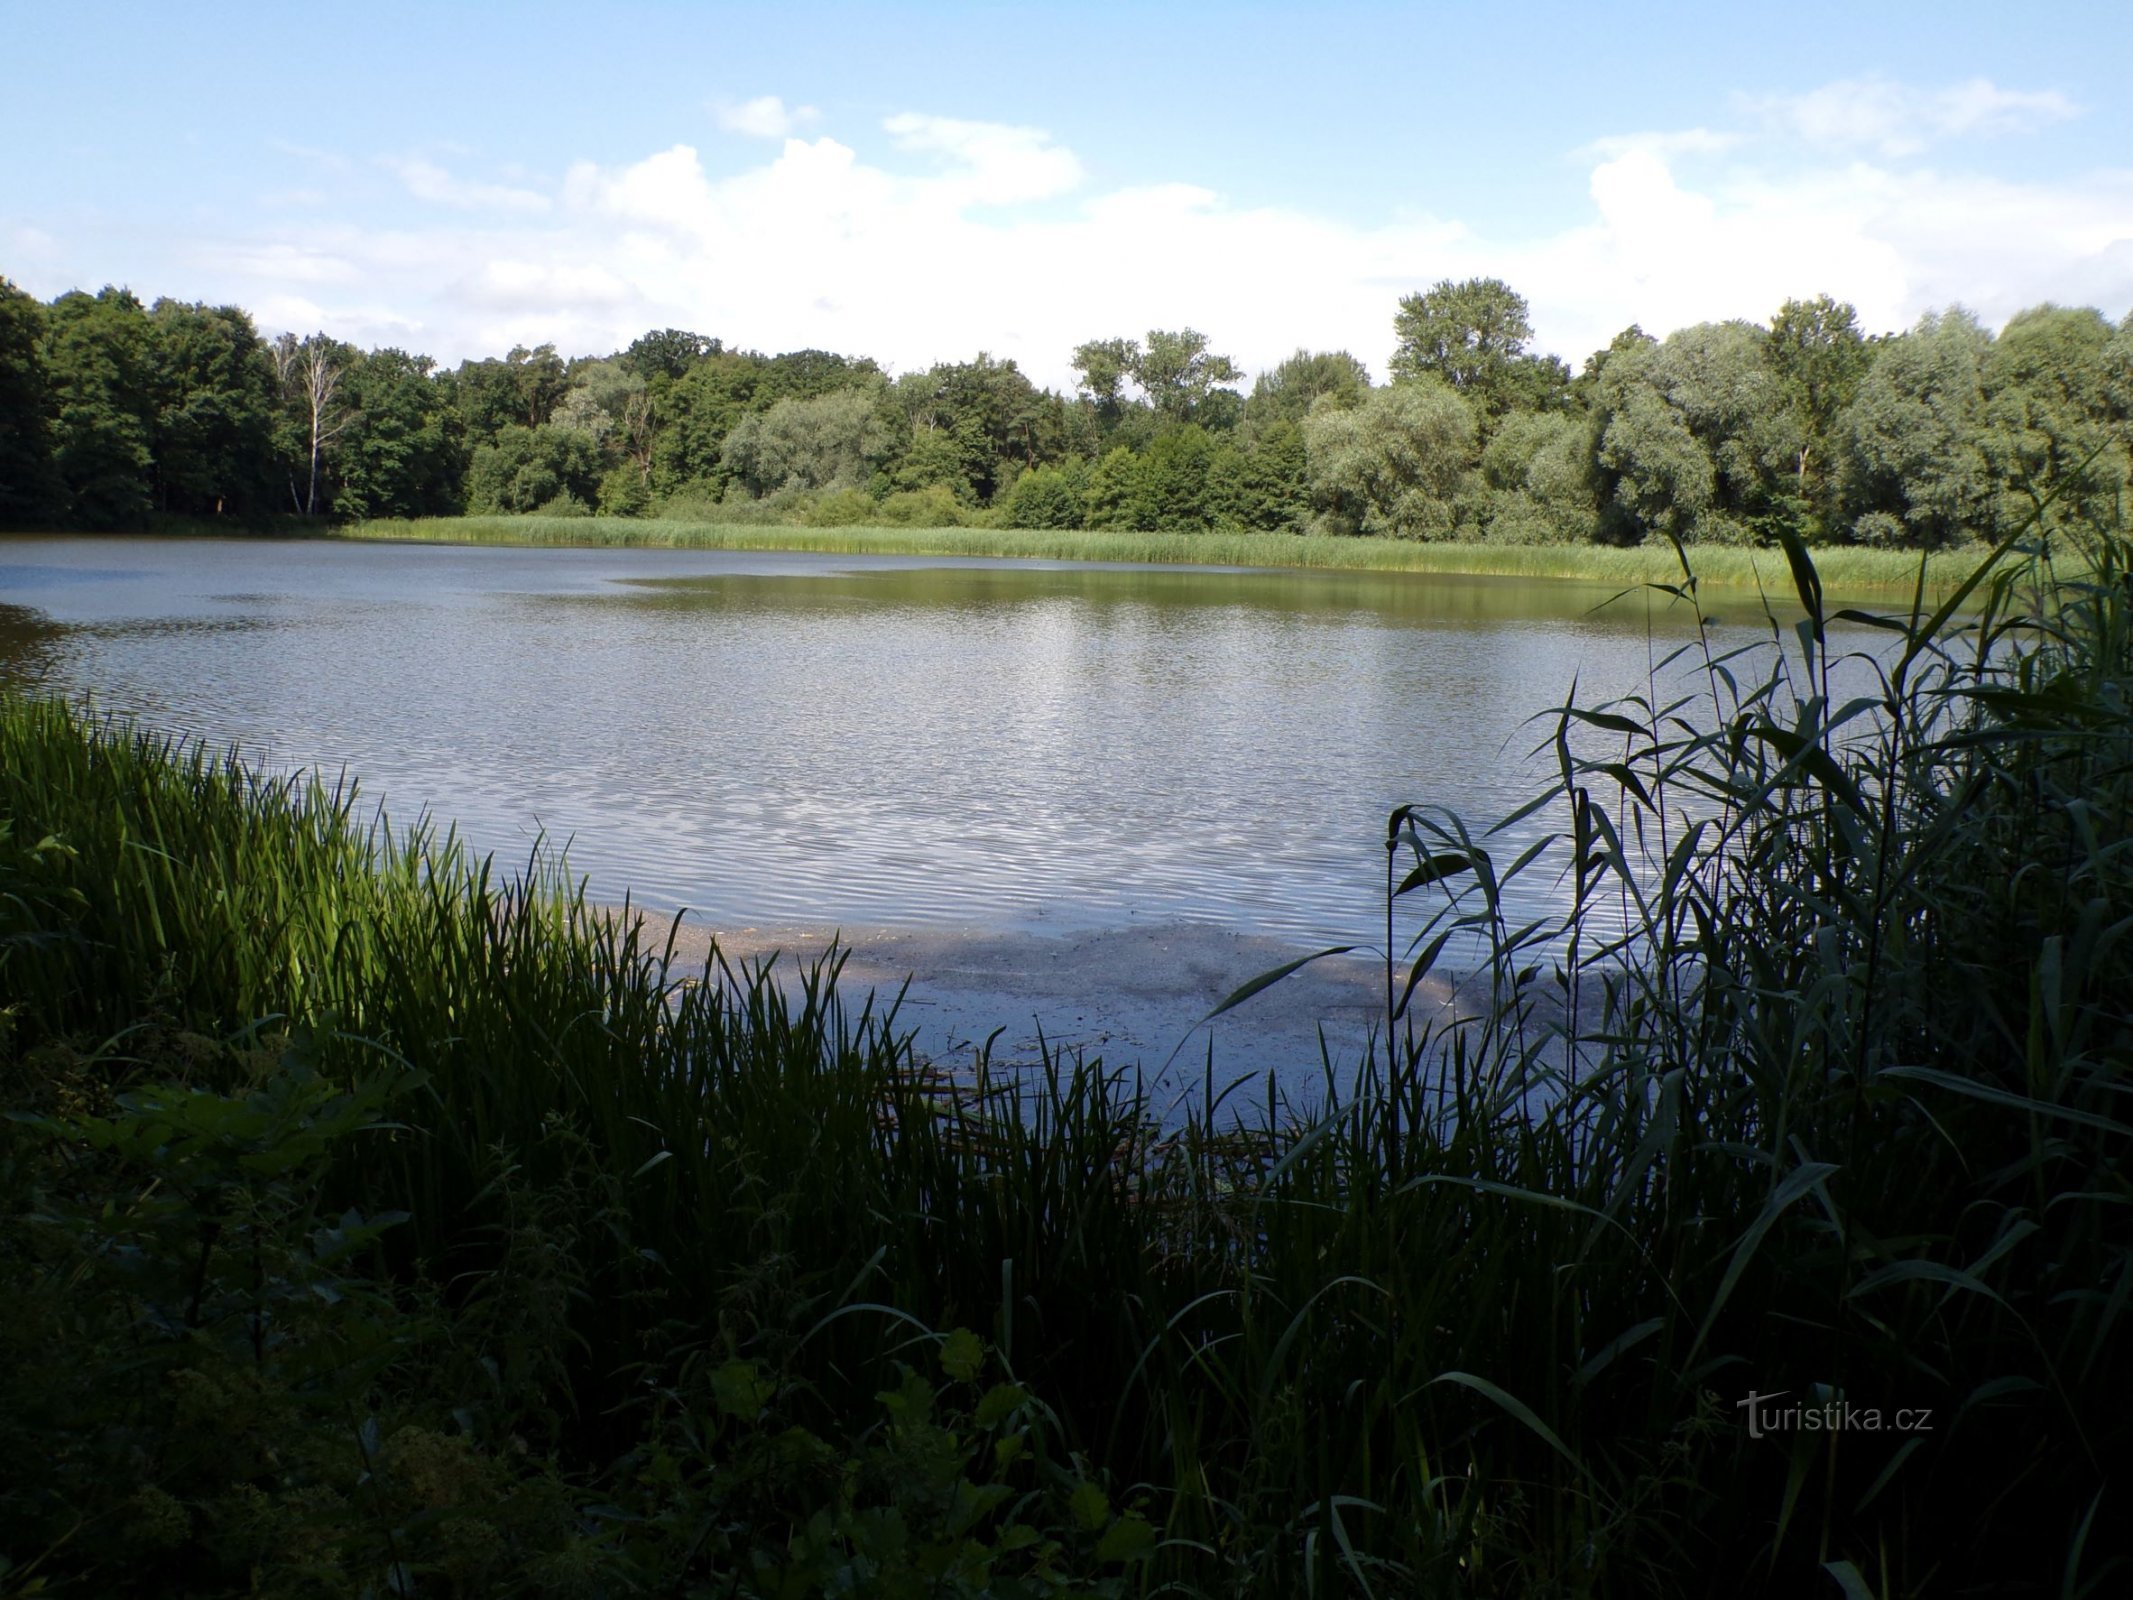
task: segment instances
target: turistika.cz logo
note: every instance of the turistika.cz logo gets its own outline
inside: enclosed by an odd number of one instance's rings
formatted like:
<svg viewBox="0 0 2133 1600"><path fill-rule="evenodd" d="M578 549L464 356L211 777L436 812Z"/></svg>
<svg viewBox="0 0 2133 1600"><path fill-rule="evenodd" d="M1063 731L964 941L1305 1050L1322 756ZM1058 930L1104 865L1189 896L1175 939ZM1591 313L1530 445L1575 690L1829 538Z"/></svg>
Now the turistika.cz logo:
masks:
<svg viewBox="0 0 2133 1600"><path fill-rule="evenodd" d="M1932 1408L1901 1408L1888 1413L1880 1408L1858 1405L1842 1397L1780 1405L1791 1391L1781 1391L1766 1395L1752 1391L1735 1406L1745 1411L1749 1437L1759 1439L1769 1434L1806 1432L1913 1433L1932 1431Z"/></svg>

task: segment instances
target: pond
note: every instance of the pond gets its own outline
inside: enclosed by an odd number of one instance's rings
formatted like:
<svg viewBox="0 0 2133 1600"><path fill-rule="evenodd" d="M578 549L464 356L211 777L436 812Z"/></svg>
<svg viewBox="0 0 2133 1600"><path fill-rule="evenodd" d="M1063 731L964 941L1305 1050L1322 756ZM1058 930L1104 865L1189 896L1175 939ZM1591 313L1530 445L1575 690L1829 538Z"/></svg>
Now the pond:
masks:
<svg viewBox="0 0 2133 1600"><path fill-rule="evenodd" d="M265 765L346 770L401 820L425 810L513 865L543 840L562 845L595 897L678 911L715 930L857 930L945 938L1088 937L1159 928L1222 936L1260 952L1381 939L1385 815L1397 803L1434 802L1486 823L1518 806L1547 778L1542 715L1577 684L1583 703L1644 689L1657 660L1689 635L1689 616L1650 596L1561 581L719 551L516 549L318 541L14 537L0 540L0 672L182 734L234 742ZM1722 609L1721 643L1768 636L1752 596Z"/></svg>

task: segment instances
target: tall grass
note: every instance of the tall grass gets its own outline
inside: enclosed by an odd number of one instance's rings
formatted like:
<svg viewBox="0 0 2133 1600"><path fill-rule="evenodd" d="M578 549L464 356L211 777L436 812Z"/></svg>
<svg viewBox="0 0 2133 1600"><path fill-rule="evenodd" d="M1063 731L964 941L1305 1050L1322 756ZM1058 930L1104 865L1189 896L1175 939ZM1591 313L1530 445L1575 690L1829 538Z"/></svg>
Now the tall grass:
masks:
<svg viewBox="0 0 2133 1600"><path fill-rule="evenodd" d="M1278 533L1184 533L987 528L803 527L645 519L471 516L358 522L342 530L345 537L366 540L530 546L689 548L963 556L1459 574L1588 580L1623 585L1671 581L1677 568L1674 553L1662 546L1623 548L1592 545L1530 546L1430 543L1379 538L1304 537ZM1923 567L1929 592L1946 592L1976 568L1981 549L1934 555L1841 546L1817 554L1826 589L1841 594L1909 594ZM1709 547L1696 551L1698 578L1707 585L1783 590L1788 583L1785 559L1779 551Z"/></svg>
<svg viewBox="0 0 2133 1600"><path fill-rule="evenodd" d="M517 1353L555 1412L554 1446L625 1515L645 1393L700 1356L747 1356L793 1378L827 1417L860 1415L918 1326L979 1328L1122 1494L1138 1484L1165 1542L1135 1573L1146 1592L1444 1594L2095 1592L2121 1578L2123 1463L2133 1457L2133 1191L2127 1181L2133 978L2133 588L2124 541L2103 534L2072 576L2009 542L1943 603L1866 619L1890 647L1862 664L1874 691L1835 705L1828 580L1795 545L1785 575L1805 622L1754 652L1688 646L1696 693L1559 708L1556 782L1528 806L1558 827L1512 861L1488 832L1418 804L1390 820L1388 1026L1354 1090L1313 1108L1207 1099L1181 1131L1160 1132L1132 1077L1063 1059L1029 1079L947 1079L915 1058L887 1006L847 1007L829 961L790 999L764 970L725 967L689 986L637 921L601 916L555 879L506 879L434 833L384 831L345 790L255 780L238 760L13 700L0 714L0 986L21 1093L35 1096L38 1052L67 1039L119 1072L171 1071L170 1032L299 1028L328 1073L400 1081L399 1129L331 1175L340 1202L411 1215L391 1237L397 1274L449 1286L458 1306L523 1305ZM1480 1014L1444 1023L1402 1005L1442 952L1480 942ZM1531 873L1560 874L1567 909L1546 924L1510 925L1505 887ZM1704 574L1683 560L1668 581L1693 601Z"/></svg>

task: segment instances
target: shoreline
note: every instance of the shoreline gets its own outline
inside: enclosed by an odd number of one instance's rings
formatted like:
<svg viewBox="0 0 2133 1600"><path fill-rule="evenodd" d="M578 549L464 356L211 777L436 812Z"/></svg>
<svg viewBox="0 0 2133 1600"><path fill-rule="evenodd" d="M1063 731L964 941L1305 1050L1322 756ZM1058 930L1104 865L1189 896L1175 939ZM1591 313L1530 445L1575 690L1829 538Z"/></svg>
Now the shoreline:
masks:
<svg viewBox="0 0 2133 1600"><path fill-rule="evenodd" d="M1142 1072L1153 1105L1160 1111L1204 1090L1210 1043L1216 1088L1273 1075L1285 1094L1319 1096L1328 1064L1345 1092L1373 1034L1383 1032L1384 968L1382 954L1358 951L1313 962L1208 1022L1207 1014L1249 981L1314 951L1281 938L1186 921L1071 933L771 925L715 927L683 920L674 938L674 968L685 976L702 974L713 946L735 970L771 959L789 986L834 947L844 956L837 987L847 1009L854 1012L870 995L877 1007L899 999L896 1020L923 1058L947 1067L970 1064L988 1037L994 1066L1036 1066L1045 1051ZM647 949L663 949L672 917L633 908ZM1455 990L1433 976L1417 994L1416 1009L1449 1007Z"/></svg>
<svg viewBox="0 0 2133 1600"><path fill-rule="evenodd" d="M1670 546L1537 545L1525 546L1419 542L1372 537L1337 538L1278 533L1199 533L985 528L813 527L659 519L470 516L359 522L322 530L314 536L355 542L484 545L533 548L658 549L920 556L1338 572L1367 572L1562 580L1631 585L1680 582L1680 560ZM1985 549L1931 554L1825 545L1812 551L1828 595L1910 599L1923 563L1928 597L1952 590L1985 558ZM1745 591L1761 590L1788 608L1794 603L1794 579L1781 549L1693 546L1690 555L1702 585Z"/></svg>

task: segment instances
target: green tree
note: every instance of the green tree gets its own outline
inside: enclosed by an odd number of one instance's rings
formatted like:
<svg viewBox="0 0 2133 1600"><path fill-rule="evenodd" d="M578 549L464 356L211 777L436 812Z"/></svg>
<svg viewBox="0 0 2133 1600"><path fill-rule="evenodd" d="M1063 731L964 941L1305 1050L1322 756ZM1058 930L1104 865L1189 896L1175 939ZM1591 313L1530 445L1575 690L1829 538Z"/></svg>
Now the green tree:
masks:
<svg viewBox="0 0 2133 1600"><path fill-rule="evenodd" d="M895 491L912 492L934 487L947 488L959 501L972 502L978 498L967 471L965 442L948 429L928 426L917 429L889 478Z"/></svg>
<svg viewBox="0 0 2133 1600"><path fill-rule="evenodd" d="M556 406L550 420L556 424L588 433L602 449L620 455L629 418L647 391L646 381L631 365L618 357L580 361L571 365L570 386Z"/></svg>
<svg viewBox="0 0 2133 1600"><path fill-rule="evenodd" d="M1221 391L1217 387L1241 381L1243 373L1228 356L1209 352L1207 337L1190 328L1172 331L1152 330L1130 373L1158 415L1176 427L1200 420L1211 399Z"/></svg>
<svg viewBox="0 0 2133 1600"><path fill-rule="evenodd" d="M1456 283L1442 279L1426 293L1403 296L1393 321L1397 344L1390 364L1396 382L1433 376L1448 384L1474 407L1484 423L1510 410L1560 407L1568 402L1569 372L1558 358L1529 356L1525 350L1533 335L1527 302L1500 279L1478 278Z"/></svg>
<svg viewBox="0 0 2133 1600"><path fill-rule="evenodd" d="M1835 468L1841 448L1839 421L1855 399L1872 361L1873 348L1859 331L1854 308L1823 293L1811 300L1787 299L1772 320L1767 345L1769 364L1790 412L1798 444L1789 494L1808 538L1824 538L1836 520L1838 480Z"/></svg>
<svg viewBox="0 0 2133 1600"><path fill-rule="evenodd" d="M1061 466L1039 466L1020 475L1001 501L1004 525L1013 528L1046 529L1071 529L1083 527L1085 518L1084 489L1088 474L1086 466L1077 462Z"/></svg>
<svg viewBox="0 0 2133 1600"><path fill-rule="evenodd" d="M569 389L568 369L552 344L545 343L535 348L515 347L506 355L505 364L517 403L517 416L528 428L536 428L550 421L555 409Z"/></svg>
<svg viewBox="0 0 2133 1600"><path fill-rule="evenodd" d="M634 517L646 515L652 508L652 497L645 476L636 463L626 460L612 464L603 475L598 488L596 510L603 516Z"/></svg>
<svg viewBox="0 0 2133 1600"><path fill-rule="evenodd" d="M492 440L476 448L467 475L467 507L473 514L580 513L590 510L600 492L601 464L597 448L585 432L549 424L533 428L509 423Z"/></svg>
<svg viewBox="0 0 2133 1600"><path fill-rule="evenodd" d="M752 413L738 423L725 440L723 466L756 497L785 492L858 489L867 484L874 469L885 460L896 441L880 413L875 389L847 388L805 399L780 399L763 413Z"/></svg>
<svg viewBox="0 0 2133 1600"><path fill-rule="evenodd" d="M1245 406L1246 425L1256 429L1280 422L1299 425L1321 399L1342 409L1353 408L1373 385L1362 361L1346 351L1314 352L1299 348L1294 354L1258 377Z"/></svg>
<svg viewBox="0 0 2133 1600"><path fill-rule="evenodd" d="M153 333L155 420L151 443L155 499L159 509L199 515L262 511L270 504L275 397L267 352L248 315L237 309L158 300L149 318Z"/></svg>
<svg viewBox="0 0 2133 1600"><path fill-rule="evenodd" d="M461 363L449 386L467 438L476 445L490 441L501 428L515 423L530 428L547 423L570 388L570 371L551 343L532 348L517 345L501 360L492 358Z"/></svg>
<svg viewBox="0 0 2133 1600"><path fill-rule="evenodd" d="M1709 453L1658 386L1643 379L1652 359L1623 352L1608 364L1605 407L1597 412L1595 464L1601 499L1600 533L1605 542L1631 544L1653 537L1691 538L1696 522L1713 506L1717 474Z"/></svg>
<svg viewBox="0 0 2133 1600"><path fill-rule="evenodd" d="M1407 538L1444 538L1456 527L1456 503L1474 459L1478 433L1474 409L1457 391L1435 377L1423 377L1370 392L1354 409L1319 408L1302 425L1310 478L1321 526L1330 532L1376 534Z"/></svg>
<svg viewBox="0 0 2133 1600"><path fill-rule="evenodd" d="M2105 394L2111 420L2123 442L2133 449L2133 311L2117 327L2104 352Z"/></svg>
<svg viewBox="0 0 2133 1600"><path fill-rule="evenodd" d="M1789 483L1800 443L1793 416L1769 364L1765 330L1744 321L1692 325L1657 346L1635 342L1612 354L1592 393L1596 463L1608 538L1625 542L1656 536L1738 544L1761 535L1790 508L1776 493L1781 481Z"/></svg>
<svg viewBox="0 0 2133 1600"><path fill-rule="evenodd" d="M61 489L53 460L52 395L44 357L44 307L9 281L0 277L0 526L33 526L62 516Z"/></svg>
<svg viewBox="0 0 2133 1600"><path fill-rule="evenodd" d="M1013 474L1064 454L1064 407L1057 397L1040 392L1011 360L1000 361L982 352L971 362L937 364L926 372L906 375L893 386L893 402L909 430L910 446L894 477L898 487L909 489L941 483L989 504Z"/></svg>
<svg viewBox="0 0 2133 1600"><path fill-rule="evenodd" d="M1118 447L1108 451L1094 463L1088 474L1082 495L1085 525L1091 528L1134 528L1142 506L1140 458L1129 449Z"/></svg>
<svg viewBox="0 0 2133 1600"><path fill-rule="evenodd" d="M1232 424L1241 414L1241 396L1221 386L1238 382L1244 374L1229 357L1209 351L1207 337L1190 328L1149 331L1146 344L1126 338L1091 341L1077 347L1072 361L1081 380L1080 387L1107 429L1118 427L1132 409L1125 388L1130 381L1160 423L1178 428L1194 421Z"/></svg>
<svg viewBox="0 0 2133 1600"><path fill-rule="evenodd" d="M143 526L153 503L154 380L156 363L153 331L141 302L128 290L107 287L94 296L76 291L54 300L45 317L44 363L54 404L53 459L61 484L65 519L74 526L101 529Z"/></svg>
<svg viewBox="0 0 2133 1600"><path fill-rule="evenodd" d="M1609 344L1589 356L1571 386L1571 400L1574 408L1591 409L1598 396L1602 380L1609 366L1617 357L1627 353L1655 349L1658 341L1643 331L1639 325L1632 324L1614 336Z"/></svg>
<svg viewBox="0 0 2133 1600"><path fill-rule="evenodd" d="M1594 497L1592 432L1588 419L1559 412L1515 413L1505 418L1481 454L1480 473L1486 496L1482 517L1486 540L1510 544L1584 543L1595 537L1599 512Z"/></svg>
<svg viewBox="0 0 2133 1600"><path fill-rule="evenodd" d="M1194 532L1210 529L1218 520L1218 506L1211 491L1210 474L1217 454L1213 438L1197 424L1187 424L1159 435L1142 454L1127 525L1137 529Z"/></svg>
<svg viewBox="0 0 2133 1600"><path fill-rule="evenodd" d="M853 358L813 348L771 356L764 368L760 389L765 407L779 399L812 399L855 387L874 390L883 379L879 366L870 358Z"/></svg>
<svg viewBox="0 0 2133 1600"><path fill-rule="evenodd" d="M1985 452L1983 368L1992 337L1967 310L1955 308L1924 317L1910 332L1884 343L1845 416L1844 514L1856 524L1876 517L1874 526L1898 529L1904 542L1930 549L1990 535L1997 525L1993 477Z"/></svg>
<svg viewBox="0 0 2133 1600"><path fill-rule="evenodd" d="M707 356L664 391L665 411L651 449L651 486L657 494L672 494L687 487L716 498L731 479L722 459L726 440L733 428L756 408L768 363L752 353L725 351ZM761 402L766 408L774 397L764 397Z"/></svg>
<svg viewBox="0 0 2133 1600"><path fill-rule="evenodd" d="M430 358L388 348L354 356L342 381L353 419L334 457L332 509L337 517L410 517L454 514L461 509L468 456L461 441L459 420Z"/></svg>
<svg viewBox="0 0 2133 1600"><path fill-rule="evenodd" d="M699 362L722 352L723 344L719 339L677 329L670 328L648 332L634 340L618 360L648 383L661 377L673 382L683 377Z"/></svg>
<svg viewBox="0 0 2133 1600"><path fill-rule="evenodd" d="M2016 314L1985 352L1979 369L1984 400L1982 445L2000 501L1999 525L2007 526L2040 507L2045 528L2110 523L2121 505L2129 470L2126 438L2113 384L2111 353L2116 331L2100 312L2045 304Z"/></svg>
<svg viewBox="0 0 2133 1600"><path fill-rule="evenodd" d="M1310 515L1310 476L1303 428L1298 422L1279 418L1254 427L1247 451L1234 452L1235 473L1227 478L1222 505L1223 519L1250 530L1303 532ZM1341 409L1329 400L1327 409Z"/></svg>
<svg viewBox="0 0 2133 1600"><path fill-rule="evenodd" d="M1080 392L1090 403L1105 428L1115 425L1127 401L1125 390L1142 355L1138 341L1121 338L1087 341L1076 347L1071 361L1080 379Z"/></svg>

